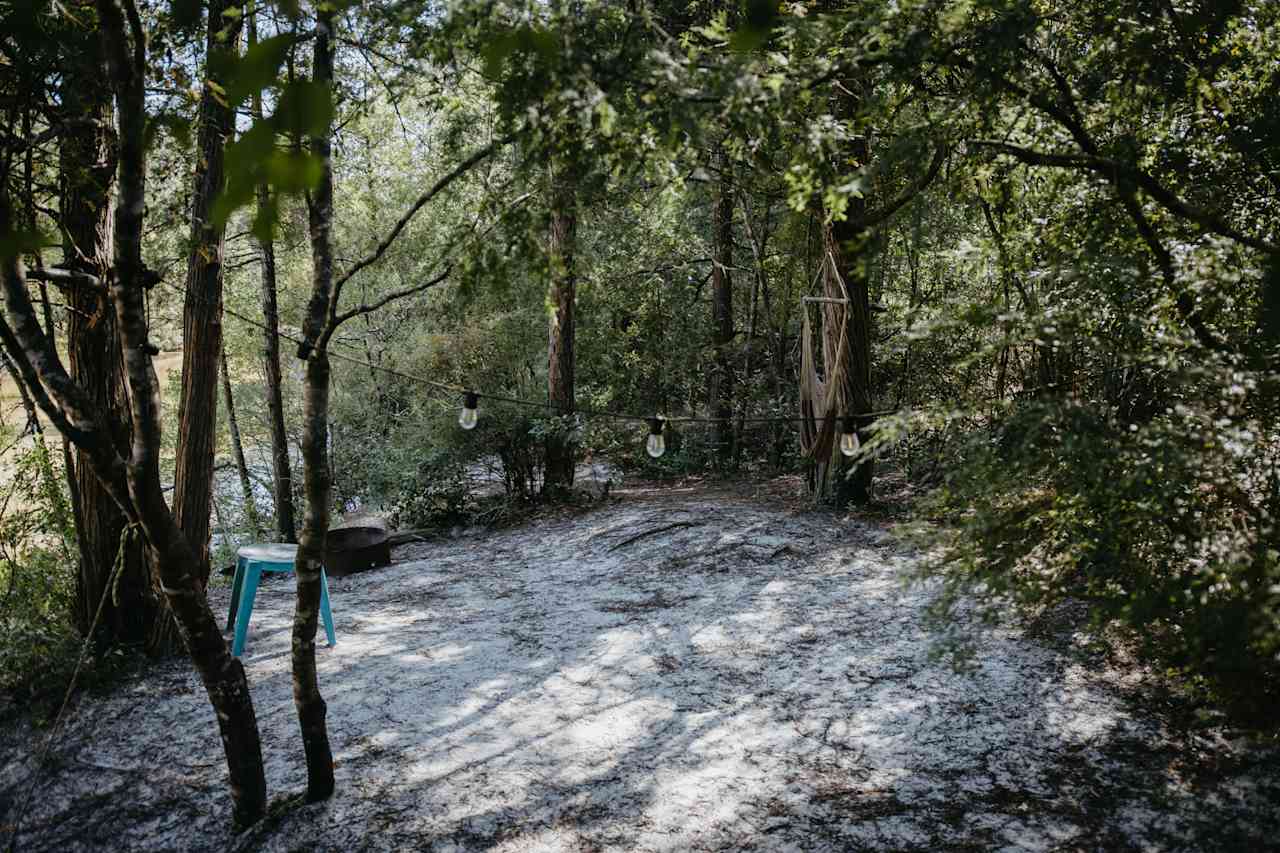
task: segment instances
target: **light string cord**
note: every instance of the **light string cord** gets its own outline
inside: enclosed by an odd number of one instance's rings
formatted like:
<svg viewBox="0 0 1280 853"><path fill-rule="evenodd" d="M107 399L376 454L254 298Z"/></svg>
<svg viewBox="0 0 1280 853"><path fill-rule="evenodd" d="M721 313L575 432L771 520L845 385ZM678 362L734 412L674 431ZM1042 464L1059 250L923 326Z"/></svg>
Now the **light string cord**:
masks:
<svg viewBox="0 0 1280 853"><path fill-rule="evenodd" d="M457 384L442 382L370 362L329 347L327 354L334 359L416 383L456 396L474 394L477 398L548 411L560 411L548 401L532 400L490 392L485 392ZM648 423L654 416L650 414L638 414L594 407L575 406L574 413L589 417ZM224 303L222 311L235 319L297 345L303 342L302 338L269 327L264 323L228 307ZM807 419L805 415L788 416L758 416L742 418L743 424L798 423ZM910 411L910 406L863 412L851 412L827 417L878 418ZM1149 361L1139 360L1080 375L1076 380L1084 380L1132 369L1149 363ZM718 423L720 419L700 416L661 416L665 423L707 424ZM1023 395L1062 386L1063 382L1050 382L1020 390ZM187 289L162 280L161 284L175 293L187 295ZM1005 398L992 395L973 402L990 402ZM350 348L355 348L339 340L332 340L330 344ZM194 299L208 299L197 294Z"/></svg>

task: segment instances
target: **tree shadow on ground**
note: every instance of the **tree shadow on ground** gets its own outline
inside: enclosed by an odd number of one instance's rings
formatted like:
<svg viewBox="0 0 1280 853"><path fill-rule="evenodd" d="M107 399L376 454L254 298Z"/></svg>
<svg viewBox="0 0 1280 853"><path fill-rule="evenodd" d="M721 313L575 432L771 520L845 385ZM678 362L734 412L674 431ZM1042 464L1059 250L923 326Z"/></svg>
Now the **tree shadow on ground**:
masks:
<svg viewBox="0 0 1280 853"><path fill-rule="evenodd" d="M977 670L961 674L934 656L922 615L931 590L901 586L909 555L874 526L691 495L660 502L628 503L588 516L438 544L429 559L331 583L339 645L318 655L340 785L333 801L284 812L237 839L229 834L220 744L198 683L176 667L141 679L110 699L81 709L55 752L59 765L44 772L39 805L24 822L23 849L468 849L825 849L1265 848L1280 830L1280 775L1248 753L1209 778L1188 772L1199 759L1152 720L1132 713L1114 683L1009 628L981 635ZM303 772L287 667L291 597L282 586L259 602L245 656L263 735L269 787L274 793L300 789ZM5 759L0 787L20 785L23 761Z"/></svg>

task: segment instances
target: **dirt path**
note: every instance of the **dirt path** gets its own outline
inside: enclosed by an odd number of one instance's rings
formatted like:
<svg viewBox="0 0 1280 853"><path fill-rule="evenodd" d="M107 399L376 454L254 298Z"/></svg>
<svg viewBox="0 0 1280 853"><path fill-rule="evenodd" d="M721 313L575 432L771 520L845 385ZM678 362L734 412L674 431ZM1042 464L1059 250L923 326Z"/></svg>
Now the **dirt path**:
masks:
<svg viewBox="0 0 1280 853"><path fill-rule="evenodd" d="M1280 839L1280 772L1276 754L1231 743L1220 731L1175 732L1139 707L1122 676L1069 650L1055 650L1011 629L985 631L974 672L960 675L932 656L922 613L931 593L899 582L909 558L880 527L754 502L683 493L618 503L576 518L416 547L415 560L331 584L339 645L319 652L340 788L334 801L289 812L239 839L229 835L225 774L211 712L195 678L175 663L77 708L25 821L20 850L710 850L1265 849ZM262 589L245 658L263 731L270 789L275 795L297 791L304 780L287 672L291 585L277 582ZM33 735L23 730L0 736L0 809L28 784Z"/></svg>

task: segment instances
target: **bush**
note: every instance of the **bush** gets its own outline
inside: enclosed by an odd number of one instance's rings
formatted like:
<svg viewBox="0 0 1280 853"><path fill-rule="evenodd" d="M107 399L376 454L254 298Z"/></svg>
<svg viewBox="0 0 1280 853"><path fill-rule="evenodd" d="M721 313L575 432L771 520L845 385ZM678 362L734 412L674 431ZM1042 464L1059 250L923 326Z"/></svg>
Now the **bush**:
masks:
<svg viewBox="0 0 1280 853"><path fill-rule="evenodd" d="M15 453L0 520L0 689L25 706L49 697L65 688L82 644L72 624L76 577L76 558L74 532L61 472L53 467L51 455L42 440L28 444L24 443Z"/></svg>
<svg viewBox="0 0 1280 853"><path fill-rule="evenodd" d="M946 616L967 592L980 591L989 615L1008 604L1039 609L1072 597L1089 603L1096 624L1129 628L1150 654L1199 680L1246 713L1264 712L1280 698L1280 529L1280 436L1249 400L1260 399L1261 378L1233 372L1184 383L1174 396L1183 398L1142 422L1120 420L1106 406L1075 398L1041 401L1012 410L990 429L975 433L924 511L952 522L931 540L938 548L928 570L941 572L947 583L936 614Z"/></svg>

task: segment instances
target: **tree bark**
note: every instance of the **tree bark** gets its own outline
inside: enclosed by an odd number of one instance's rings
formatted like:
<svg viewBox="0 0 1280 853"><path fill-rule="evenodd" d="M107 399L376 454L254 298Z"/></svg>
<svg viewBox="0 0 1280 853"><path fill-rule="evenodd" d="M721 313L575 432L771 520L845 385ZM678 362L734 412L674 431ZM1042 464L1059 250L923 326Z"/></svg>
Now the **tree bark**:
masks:
<svg viewBox="0 0 1280 853"><path fill-rule="evenodd" d="M221 326L224 229L211 220L212 204L224 185L223 142L234 129L231 111L219 94L220 82L213 78L213 69L221 67L218 58L234 55L239 35L241 16L223 14L229 9L243 6L243 0L211 0L208 7L205 74L207 79L202 91L190 229L190 243L184 307L182 388L179 402L175 473L174 507L177 520L197 554L201 583L207 584L209 569L209 543L216 431L218 363L222 334Z"/></svg>
<svg viewBox="0 0 1280 853"><path fill-rule="evenodd" d="M159 458L161 445L158 384L150 357L144 306L144 285L150 278L142 262L142 239L145 204L145 42L136 7L121 8L118 0L97 0L103 37L115 91L120 134L119 193L115 234L115 274L111 286L121 351L125 359L132 438L126 462L100 426L86 433L81 425L94 410L83 400L71 427L71 438L90 450L94 470L140 526L154 554L158 580L216 714L228 765L235 823L244 826L265 814L266 788L256 717L242 665L231 656L205 597L196 554L165 503L160 480ZM24 318L25 287L19 277L5 282L10 313ZM39 360L50 388L62 386L54 358ZM38 348L38 324L35 339L28 335L28 351ZM102 425L106 416L98 414L97 423Z"/></svg>
<svg viewBox="0 0 1280 853"><path fill-rule="evenodd" d="M116 145L112 99L101 44L89 34L67 46L61 101L67 118L85 122L78 131L61 136L59 155L63 266L69 270L88 273L105 280L105 272L112 266ZM107 415L114 428L111 438L122 449L130 443L123 361L117 340L114 313L105 294L92 288L71 286L64 295L72 310L67 313L67 351L70 376ZM79 556L74 613L78 631L87 634L112 572L127 519L95 474L85 451L77 450L69 477L79 498L78 535ZM162 604L151 595L147 564L139 542L128 547L115 594L106 601L100 625L99 641L144 644L155 621L166 618ZM76 13L92 16L90 4L81 4Z"/></svg>
<svg viewBox="0 0 1280 853"><path fill-rule="evenodd" d="M840 395L844 414L855 416L860 440L865 441L873 406L870 372L871 312L865 254L867 231L863 223L866 212L865 198L850 198L843 220L829 222L825 209L821 243L828 262L824 267L824 297L840 299L848 298L848 305L824 304L824 361L830 367L837 356L842 322L847 322L848 343L845 349L844 380ZM863 505L870 502L874 464L868 460L853 463L837 451L834 455L834 479L832 496L837 505ZM851 145L851 155L858 164L866 164L869 158L869 147L865 137L858 137Z"/></svg>
<svg viewBox="0 0 1280 853"><path fill-rule="evenodd" d="M233 453L241 486L246 518L251 528L253 539L258 539L261 534L261 527L237 421L232 390L224 347L220 355L224 401Z"/></svg>
<svg viewBox="0 0 1280 853"><path fill-rule="evenodd" d="M732 347L734 335L732 277L730 272L733 262L733 236L732 232L733 186L732 164L721 147L715 155L720 173L713 209L712 226L713 261L712 276L712 309L714 364L710 382L712 416L715 420L715 437L717 453L723 463L730 461L734 443L732 417L734 392L734 371Z"/></svg>
<svg viewBox="0 0 1280 853"><path fill-rule="evenodd" d="M572 415L575 410L575 396L576 200L572 179L562 167L556 166L551 177L551 205L548 248L552 313L550 322L548 352L548 395L553 411L563 416ZM544 491L566 490L572 486L574 477L574 449L571 439L562 430L557 430L547 437Z"/></svg>
<svg viewBox="0 0 1280 853"><path fill-rule="evenodd" d="M308 210L313 266L313 290L304 324L304 345L298 356L307 359L304 389L302 451L306 508L295 566L296 596L291 655L294 700L302 736L307 768L307 800L314 802L331 796L335 786L332 754L327 732L327 706L319 690L315 661L315 639L321 593L323 557L328 528L332 486L327 445L330 368L326 350L333 313L333 177L331 161L331 141L327 132L311 139L311 154L322 163L320 184L309 199ZM317 15L313 60L313 81L331 88L333 76L334 11L322 6Z"/></svg>
<svg viewBox="0 0 1280 853"><path fill-rule="evenodd" d="M273 495L277 536L283 542L292 543L297 541L289 444L284 415L280 356L276 266L273 239L259 240L262 263L262 291L264 320L262 332L266 400L270 424L273 473ZM259 213L271 204L269 188L264 184L257 188L256 199ZM257 41L256 12L249 15L248 38L251 48ZM255 93L252 100L252 111L255 121L262 118L261 93Z"/></svg>

